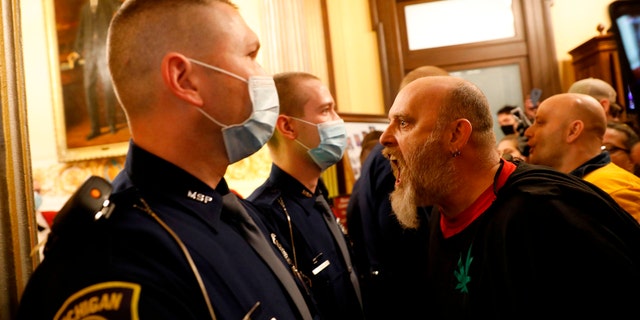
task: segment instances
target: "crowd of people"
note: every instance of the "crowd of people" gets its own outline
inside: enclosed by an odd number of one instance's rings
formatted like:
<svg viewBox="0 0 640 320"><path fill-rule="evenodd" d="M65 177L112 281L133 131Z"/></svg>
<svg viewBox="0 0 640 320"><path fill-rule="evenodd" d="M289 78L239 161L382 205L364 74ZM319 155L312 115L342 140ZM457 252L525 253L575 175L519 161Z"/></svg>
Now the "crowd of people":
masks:
<svg viewBox="0 0 640 320"><path fill-rule="evenodd" d="M388 115L389 126L364 148L361 177L355 183L347 209L347 229L337 223L321 173L342 160L346 147L346 130L329 89L317 76L304 72L267 73L256 60L261 42L229 0L125 0L112 20L108 34L108 67L117 97L127 117L131 136L125 167L112 182L109 214L87 215L84 207L73 208L53 225L44 248L44 259L31 276L20 301L16 319L396 319L414 318L455 319L478 318L505 319L556 316L617 318L633 314L640 295L635 289L640 283L640 184L638 175L638 135L620 122L614 97L599 84L583 83L541 101L527 96L520 124L514 119L499 120L506 137L497 143L493 115L485 94L474 84L435 66L424 66L406 74ZM247 199L231 191L223 175L228 166L257 152L266 144L272 159L271 175Z"/></svg>

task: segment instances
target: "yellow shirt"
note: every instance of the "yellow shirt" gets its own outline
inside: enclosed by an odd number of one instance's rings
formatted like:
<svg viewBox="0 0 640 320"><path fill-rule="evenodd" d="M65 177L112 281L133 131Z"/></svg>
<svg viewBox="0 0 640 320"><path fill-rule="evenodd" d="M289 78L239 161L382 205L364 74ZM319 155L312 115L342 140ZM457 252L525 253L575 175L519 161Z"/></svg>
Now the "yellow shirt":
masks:
<svg viewBox="0 0 640 320"><path fill-rule="evenodd" d="M584 176L585 180L597 186L606 192L624 209L634 217L640 223L640 178L632 173L623 169L611 162L603 167L599 168Z"/></svg>

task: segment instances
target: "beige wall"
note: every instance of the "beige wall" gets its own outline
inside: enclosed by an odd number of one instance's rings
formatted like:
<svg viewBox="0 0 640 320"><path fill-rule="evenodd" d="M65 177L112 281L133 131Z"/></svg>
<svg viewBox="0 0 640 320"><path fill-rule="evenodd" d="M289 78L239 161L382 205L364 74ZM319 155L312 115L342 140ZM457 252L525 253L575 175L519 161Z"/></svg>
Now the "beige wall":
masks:
<svg viewBox="0 0 640 320"><path fill-rule="evenodd" d="M372 29L368 4L369 0L327 0L328 6L333 54L337 101L340 112L375 114L384 114L384 108L376 33Z"/></svg>
<svg viewBox="0 0 640 320"><path fill-rule="evenodd" d="M354 113L380 114L384 112L376 35L371 27L368 4L369 0L327 0L331 29L334 68L338 107L341 112ZM49 53L56 45L47 43L46 20L42 4L52 3L53 0L22 0L23 49L27 87L27 98L33 172L57 172L62 165L57 158L53 113L54 93L50 79ZM611 0L553 0L552 15L558 60L565 79L571 72L568 51L597 34L596 27L598 23L603 23L607 29L611 26L606 9ZM259 34L260 23L259 0L236 0L242 14L251 26ZM238 182L238 189L251 189L255 184L245 185ZM264 158L265 154L261 151L258 156ZM261 166L261 175L266 173Z"/></svg>
<svg viewBox="0 0 640 320"><path fill-rule="evenodd" d="M563 88L565 92L574 80L569 51L598 34L597 27L599 23L605 26L605 32L610 29L611 25L608 13L608 5L613 1L609 0L554 0L552 8L552 20L554 27L554 35L556 47L556 52L559 64Z"/></svg>

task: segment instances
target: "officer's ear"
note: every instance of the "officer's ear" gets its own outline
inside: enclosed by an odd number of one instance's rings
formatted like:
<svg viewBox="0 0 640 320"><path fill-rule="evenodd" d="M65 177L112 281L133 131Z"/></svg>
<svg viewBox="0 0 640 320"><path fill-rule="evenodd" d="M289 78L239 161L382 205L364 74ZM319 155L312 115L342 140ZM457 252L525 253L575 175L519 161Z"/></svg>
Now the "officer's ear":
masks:
<svg viewBox="0 0 640 320"><path fill-rule="evenodd" d="M200 92L204 86L205 79L199 76L195 71L194 64L182 54L171 52L165 55L161 63L161 74L163 81L169 90L176 96L192 105L198 106L202 106L204 102Z"/></svg>
<svg viewBox="0 0 640 320"><path fill-rule="evenodd" d="M289 116L280 114L278 117L276 123L276 130L280 132L281 135L286 138L292 140L296 139L298 135L298 131L296 129L296 121Z"/></svg>

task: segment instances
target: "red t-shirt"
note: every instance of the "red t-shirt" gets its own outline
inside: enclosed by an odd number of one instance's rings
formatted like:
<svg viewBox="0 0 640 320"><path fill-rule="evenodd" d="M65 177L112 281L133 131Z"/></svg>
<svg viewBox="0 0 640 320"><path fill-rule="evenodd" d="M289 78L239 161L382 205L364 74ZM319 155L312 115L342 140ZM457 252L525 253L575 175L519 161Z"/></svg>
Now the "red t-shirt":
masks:
<svg viewBox="0 0 640 320"><path fill-rule="evenodd" d="M444 238L448 238L462 231L485 211L487 210L496 198L497 191L503 186L510 174L514 172L516 168L516 165L507 161L502 160L502 165L497 174L497 178L494 183L490 186L477 198L475 202L462 212L452 219L444 215L441 207L440 210L441 216L440 225Z"/></svg>

